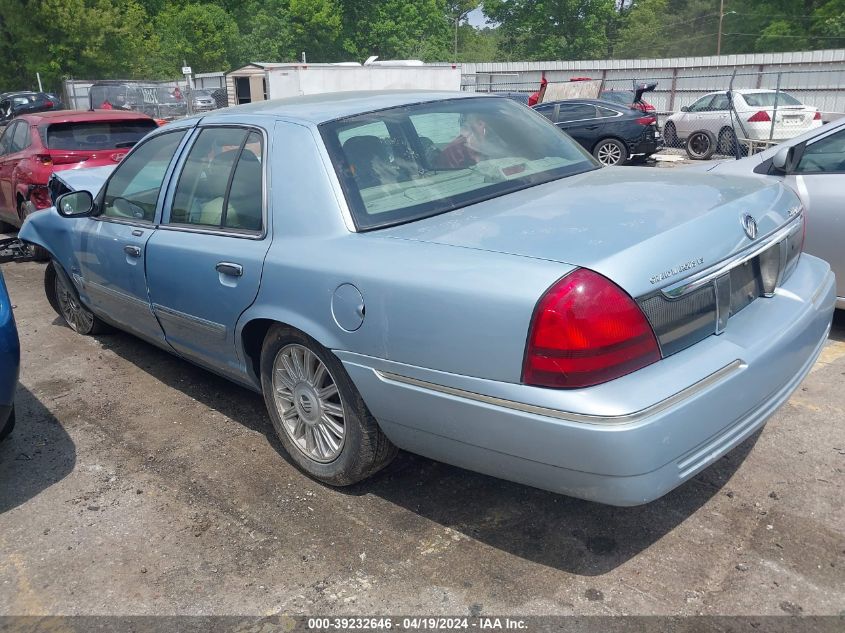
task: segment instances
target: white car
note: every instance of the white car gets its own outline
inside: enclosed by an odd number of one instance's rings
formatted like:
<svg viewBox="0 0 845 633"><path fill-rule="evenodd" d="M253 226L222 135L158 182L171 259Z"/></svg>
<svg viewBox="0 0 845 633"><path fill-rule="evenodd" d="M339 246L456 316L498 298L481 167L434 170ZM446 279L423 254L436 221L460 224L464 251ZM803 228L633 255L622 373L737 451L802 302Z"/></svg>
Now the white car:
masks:
<svg viewBox="0 0 845 633"><path fill-rule="evenodd" d="M785 140L822 125L821 114L817 108L805 105L787 92L762 89L733 90L735 116L731 111L726 91L710 93L668 117L664 127L664 139L667 146L680 146L691 133L700 130L710 131L718 140L718 152L723 153L732 153L733 133L740 139L765 140Z"/></svg>

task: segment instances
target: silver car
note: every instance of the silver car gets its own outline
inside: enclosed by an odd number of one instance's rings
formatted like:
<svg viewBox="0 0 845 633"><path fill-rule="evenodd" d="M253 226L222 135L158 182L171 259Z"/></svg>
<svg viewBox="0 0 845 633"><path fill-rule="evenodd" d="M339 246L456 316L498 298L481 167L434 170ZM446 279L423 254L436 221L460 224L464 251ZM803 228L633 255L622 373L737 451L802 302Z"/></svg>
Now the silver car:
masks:
<svg viewBox="0 0 845 633"><path fill-rule="evenodd" d="M101 186L60 195L53 210L29 216L19 235L53 254L44 279L48 299L68 325L81 334L95 334L109 323L263 394L272 423L291 459L309 475L335 486L356 483L382 468L400 448L473 470L571 495L618 505L644 504L681 484L760 429L809 372L827 337L834 305L834 277L825 261L801 254L804 214L798 197L784 185L743 178L632 168L600 168L595 159L543 117L506 98L458 93L388 92L323 95L256 103L168 124L141 140Z"/></svg>
<svg viewBox="0 0 845 633"><path fill-rule="evenodd" d="M788 184L797 193L807 211L805 251L829 262L837 278L837 307L845 310L845 190L845 117L821 128L815 129L767 150L744 159L718 163L707 170L715 173L754 176Z"/></svg>

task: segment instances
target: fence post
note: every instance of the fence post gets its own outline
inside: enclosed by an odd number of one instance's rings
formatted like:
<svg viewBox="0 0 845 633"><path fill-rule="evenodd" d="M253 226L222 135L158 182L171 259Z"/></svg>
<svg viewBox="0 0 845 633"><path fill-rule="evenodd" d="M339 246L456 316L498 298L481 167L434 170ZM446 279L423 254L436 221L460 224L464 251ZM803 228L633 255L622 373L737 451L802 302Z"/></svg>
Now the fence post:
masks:
<svg viewBox="0 0 845 633"><path fill-rule="evenodd" d="M671 112L675 112L675 103L677 80L678 74L678 70L677 66L673 68L673 73L669 100L668 111Z"/></svg>
<svg viewBox="0 0 845 633"><path fill-rule="evenodd" d="M777 113L782 72L778 72L776 86L776 92L773 111L771 121L769 140L772 140Z"/></svg>

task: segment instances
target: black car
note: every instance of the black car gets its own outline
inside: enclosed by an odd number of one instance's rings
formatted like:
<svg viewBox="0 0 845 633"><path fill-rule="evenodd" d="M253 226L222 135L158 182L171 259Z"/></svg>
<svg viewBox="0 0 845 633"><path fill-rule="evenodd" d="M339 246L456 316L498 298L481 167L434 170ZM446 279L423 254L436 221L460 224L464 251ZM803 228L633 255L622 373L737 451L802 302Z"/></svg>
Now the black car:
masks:
<svg viewBox="0 0 845 633"><path fill-rule="evenodd" d="M621 105L601 100L585 99L574 99L538 104L534 109L548 118L590 152L605 166L622 164L631 159L643 160L658 150L662 145L662 139L658 130L655 116Z"/></svg>
<svg viewBox="0 0 845 633"><path fill-rule="evenodd" d="M64 106L56 94L49 93L25 91L0 93L0 126L6 125L11 119L21 114L28 114L52 110L60 109Z"/></svg>

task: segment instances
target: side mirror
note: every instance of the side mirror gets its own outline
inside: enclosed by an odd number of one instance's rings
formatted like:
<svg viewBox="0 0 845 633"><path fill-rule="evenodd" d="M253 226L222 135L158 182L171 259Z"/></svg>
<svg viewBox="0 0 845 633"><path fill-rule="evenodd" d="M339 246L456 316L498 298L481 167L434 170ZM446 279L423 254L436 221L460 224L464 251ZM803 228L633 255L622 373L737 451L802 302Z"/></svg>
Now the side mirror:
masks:
<svg viewBox="0 0 845 633"><path fill-rule="evenodd" d="M793 168L795 149L793 145L789 147L781 147L772 158L772 165L774 169L782 173L789 173Z"/></svg>
<svg viewBox="0 0 845 633"><path fill-rule="evenodd" d="M689 106L682 106L680 110L682 111L680 112L689 112Z"/></svg>
<svg viewBox="0 0 845 633"><path fill-rule="evenodd" d="M94 208L93 197L91 193L87 191L74 191L59 196L55 205L58 212L61 216L69 218L83 217L91 215Z"/></svg>

